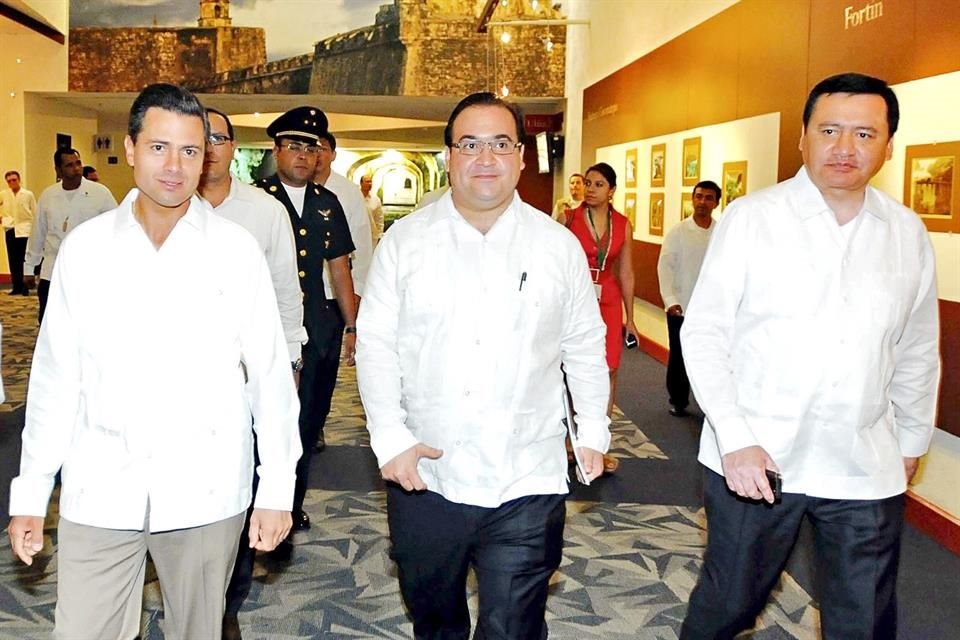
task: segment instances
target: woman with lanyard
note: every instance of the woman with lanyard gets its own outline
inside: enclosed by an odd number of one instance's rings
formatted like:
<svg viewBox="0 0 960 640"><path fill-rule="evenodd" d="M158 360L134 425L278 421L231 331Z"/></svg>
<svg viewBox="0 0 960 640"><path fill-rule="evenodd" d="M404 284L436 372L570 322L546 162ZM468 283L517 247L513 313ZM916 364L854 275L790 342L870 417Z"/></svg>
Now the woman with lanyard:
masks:
<svg viewBox="0 0 960 640"><path fill-rule="evenodd" d="M613 209L611 202L616 186L616 173L609 164L601 163L589 167L584 176L585 196L580 206L566 212L566 225L579 240L585 252L599 302L601 314L607 329L606 338L606 355L610 378L609 416L612 412L616 389L616 379L623 345L624 327L626 336L635 344L637 332L633 318L633 303L634 277L628 238L632 238L632 228L626 217ZM613 473L620 464L615 457L604 455L604 473Z"/></svg>

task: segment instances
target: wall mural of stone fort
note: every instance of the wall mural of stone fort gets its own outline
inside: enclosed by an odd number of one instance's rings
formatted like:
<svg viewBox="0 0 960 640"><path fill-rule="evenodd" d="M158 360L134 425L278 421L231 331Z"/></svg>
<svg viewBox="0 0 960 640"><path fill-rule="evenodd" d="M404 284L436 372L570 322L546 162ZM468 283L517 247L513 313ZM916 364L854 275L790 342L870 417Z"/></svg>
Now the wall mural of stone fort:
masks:
<svg viewBox="0 0 960 640"><path fill-rule="evenodd" d="M69 91L92 92L135 92L152 82L172 82L202 93L442 96L461 95L480 90L494 90L507 83L513 96L546 97L563 96L566 27L557 25L490 28L490 33L477 33L477 20L485 0L397 0L380 6L373 24L317 41L312 52L267 63L265 29L232 25L229 0L200 0L197 27L171 27L71 28L69 35ZM560 12L545 1L500 0L492 21L560 19ZM509 31L509 44L500 39L504 31Z"/></svg>

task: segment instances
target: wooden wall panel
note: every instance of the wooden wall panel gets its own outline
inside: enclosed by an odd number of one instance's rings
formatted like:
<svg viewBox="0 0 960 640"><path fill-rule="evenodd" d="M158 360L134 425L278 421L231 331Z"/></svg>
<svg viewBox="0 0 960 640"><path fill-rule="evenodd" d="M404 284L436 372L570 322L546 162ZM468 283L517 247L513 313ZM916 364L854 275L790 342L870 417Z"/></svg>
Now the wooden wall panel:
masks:
<svg viewBox="0 0 960 640"><path fill-rule="evenodd" d="M635 275L634 295L658 307L663 309L663 301L659 291L659 285L657 273L657 263L659 259L661 244L633 240L632 249L633 268Z"/></svg>
<svg viewBox="0 0 960 640"><path fill-rule="evenodd" d="M960 437L960 302L940 300L941 339L942 375L939 397L938 409L938 427Z"/></svg>
<svg viewBox="0 0 960 640"><path fill-rule="evenodd" d="M910 70L910 78L928 77L957 70L960 60L960 35L957 30L960 23L960 2L941 2L916 0L914 59L907 65Z"/></svg>

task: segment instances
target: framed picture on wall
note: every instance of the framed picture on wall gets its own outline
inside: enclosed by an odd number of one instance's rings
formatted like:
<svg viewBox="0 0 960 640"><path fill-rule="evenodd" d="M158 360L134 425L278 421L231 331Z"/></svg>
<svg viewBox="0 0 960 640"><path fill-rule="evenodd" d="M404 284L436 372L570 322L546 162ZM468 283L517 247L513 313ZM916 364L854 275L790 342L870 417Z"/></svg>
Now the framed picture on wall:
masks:
<svg viewBox="0 0 960 640"><path fill-rule="evenodd" d="M960 141L924 145L906 146L904 190L903 202L920 216L930 232L960 232L960 196L955 188L957 166L960 161Z"/></svg>
<svg viewBox="0 0 960 640"><path fill-rule="evenodd" d="M663 187L665 184L666 154L666 144L658 144L651 147L650 178L650 187Z"/></svg>
<svg viewBox="0 0 960 640"><path fill-rule="evenodd" d="M694 186L700 179L700 164L701 138L697 137L683 140L682 163L682 184L685 186Z"/></svg>
<svg viewBox="0 0 960 640"><path fill-rule="evenodd" d="M623 215L628 219L632 228L636 230L636 211L637 197L636 193L630 192L625 194Z"/></svg>
<svg viewBox="0 0 960 640"><path fill-rule="evenodd" d="M692 194L688 192L682 193L681 202L681 221L686 219L694 214L694 208L692 198Z"/></svg>
<svg viewBox="0 0 960 640"><path fill-rule="evenodd" d="M660 192L651 192L649 204L649 235L663 236L664 209L664 193Z"/></svg>
<svg viewBox="0 0 960 640"><path fill-rule="evenodd" d="M626 151L626 156L624 174L624 188L636 188L637 184L637 157L638 159L637 149L631 149Z"/></svg>
<svg viewBox="0 0 960 640"><path fill-rule="evenodd" d="M722 169L722 204L723 208L738 198L746 194L747 190L747 161L737 161L733 162L724 163Z"/></svg>

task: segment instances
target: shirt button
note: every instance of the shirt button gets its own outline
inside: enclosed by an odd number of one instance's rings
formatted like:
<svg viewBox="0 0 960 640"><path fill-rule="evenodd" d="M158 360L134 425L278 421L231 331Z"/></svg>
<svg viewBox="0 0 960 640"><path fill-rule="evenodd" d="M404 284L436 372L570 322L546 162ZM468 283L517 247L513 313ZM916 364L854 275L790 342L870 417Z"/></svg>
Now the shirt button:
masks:
<svg viewBox="0 0 960 640"><path fill-rule="evenodd" d="M459 440L458 439L455 443L456 446L461 446L461 441Z"/></svg>
<svg viewBox="0 0 960 640"><path fill-rule="evenodd" d="M479 346L481 343L481 341L479 339L475 341L475 345Z"/></svg>
<svg viewBox="0 0 960 640"><path fill-rule="evenodd" d="M304 278L306 274L305 271L300 270L298 274L300 278Z"/></svg>
<svg viewBox="0 0 960 640"><path fill-rule="evenodd" d="M470 396L470 392L471 391L467 390L464 392L464 396Z"/></svg>
<svg viewBox="0 0 960 640"><path fill-rule="evenodd" d="M303 228L302 227L299 231L299 235L304 236L308 235L307 234L307 230Z"/></svg>
<svg viewBox="0 0 960 640"><path fill-rule="evenodd" d="M307 255L307 251L305 249L301 249L299 252L299 255L302 256L302 257Z"/></svg>

